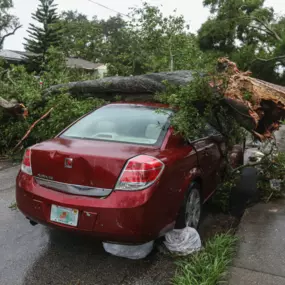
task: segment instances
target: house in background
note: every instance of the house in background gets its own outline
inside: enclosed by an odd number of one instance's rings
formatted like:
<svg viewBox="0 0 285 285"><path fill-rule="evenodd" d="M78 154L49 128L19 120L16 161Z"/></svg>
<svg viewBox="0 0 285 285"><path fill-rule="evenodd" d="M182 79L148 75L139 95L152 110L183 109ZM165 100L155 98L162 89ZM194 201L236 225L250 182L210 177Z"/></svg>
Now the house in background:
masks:
<svg viewBox="0 0 285 285"><path fill-rule="evenodd" d="M107 65L100 63L95 63L79 58L66 58L66 66L71 69L76 69L81 70L87 73L93 73L95 78L102 78L107 72ZM25 64L27 61L29 56L35 56L37 55L29 52L22 51L6 50L0 50L0 58L2 58L6 60L9 64Z"/></svg>
<svg viewBox="0 0 285 285"><path fill-rule="evenodd" d="M89 72L93 72L95 76L100 78L104 77L105 74L107 74L107 65L100 63L95 63L79 58L67 58L66 61L67 67L69 68L80 69Z"/></svg>

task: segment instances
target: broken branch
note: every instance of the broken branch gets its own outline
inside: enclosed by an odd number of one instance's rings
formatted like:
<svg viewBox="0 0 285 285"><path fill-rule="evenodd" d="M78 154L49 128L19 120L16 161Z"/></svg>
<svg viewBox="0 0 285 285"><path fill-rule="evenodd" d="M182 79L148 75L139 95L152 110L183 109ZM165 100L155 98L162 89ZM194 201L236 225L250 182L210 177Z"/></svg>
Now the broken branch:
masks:
<svg viewBox="0 0 285 285"><path fill-rule="evenodd" d="M1 97L0 98L0 107L1 107L6 111L12 115L15 116L26 118L28 114L28 111L24 105L17 102L18 101L11 100L13 101L8 101Z"/></svg>
<svg viewBox="0 0 285 285"><path fill-rule="evenodd" d="M31 132L39 122L46 118L53 110L54 108L53 106L49 111L45 113L42 117L33 123L24 136L19 142L13 149L13 152L15 152L15 151L22 143L29 135Z"/></svg>

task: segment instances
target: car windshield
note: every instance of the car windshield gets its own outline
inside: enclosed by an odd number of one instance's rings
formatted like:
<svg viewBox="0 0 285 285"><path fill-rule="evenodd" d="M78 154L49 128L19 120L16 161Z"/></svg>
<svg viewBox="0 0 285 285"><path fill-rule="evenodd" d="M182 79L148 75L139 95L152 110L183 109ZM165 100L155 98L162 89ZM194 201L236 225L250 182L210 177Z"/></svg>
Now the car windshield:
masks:
<svg viewBox="0 0 285 285"><path fill-rule="evenodd" d="M108 105L93 112L83 118L73 125L60 136L65 137L109 141L129 143L151 145L155 145L161 143L167 130L169 118L172 113L170 110L138 105L125 105L120 104L116 105Z"/></svg>

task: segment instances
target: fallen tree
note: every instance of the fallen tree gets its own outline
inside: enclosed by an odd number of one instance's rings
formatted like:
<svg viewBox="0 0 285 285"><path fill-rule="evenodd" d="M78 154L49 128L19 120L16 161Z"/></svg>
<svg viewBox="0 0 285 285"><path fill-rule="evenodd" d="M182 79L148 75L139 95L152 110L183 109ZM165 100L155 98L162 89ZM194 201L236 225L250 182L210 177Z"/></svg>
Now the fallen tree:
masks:
<svg viewBox="0 0 285 285"><path fill-rule="evenodd" d="M154 73L136 76L122 77L123 76L106 77L101 79L78 82L74 82L52 86L44 92L44 98L61 93L62 90L67 90L73 97L93 97L100 98L111 101L116 99L117 95L124 99L133 98L136 100L145 100L147 95L154 100L154 94L165 91L165 86L164 82L177 86L184 86L190 83L194 78L195 71L177 71L175 72L168 72Z"/></svg>
<svg viewBox="0 0 285 285"><path fill-rule="evenodd" d="M240 72L234 63L225 58L218 59L218 70L223 72L225 74L226 86L221 90L228 104L232 107L233 113L242 126L253 133L257 137L261 140L272 137L272 133L280 127L281 122L285 117L285 87L276 85L257 79L250 77L250 72ZM216 85L222 84L221 82Z"/></svg>
<svg viewBox="0 0 285 285"><path fill-rule="evenodd" d="M8 113L13 116L22 118L26 118L28 114L28 111L26 107L22 104L18 103L18 102L13 100L9 101L6 100L1 97L0 98L0 107L5 111Z"/></svg>
<svg viewBox="0 0 285 285"><path fill-rule="evenodd" d="M272 133L279 128L281 120L285 119L285 87L279 86L250 77L250 72L240 72L234 63L225 58L218 59L217 69L218 73L214 75L208 75L191 71L183 71L155 73L137 76L123 77L109 77L95 80L79 82L74 82L53 86L44 92L44 99L60 93L64 90L68 91L72 96L82 98L94 97L104 99L108 101L116 100L118 97L123 100L142 101L157 100L155 94L166 91L166 83L172 85L179 87L189 85L197 75L208 78L208 81L215 91L220 93L224 97L224 101L231 109L236 119L240 125L255 135L258 139L263 140L271 137Z"/></svg>

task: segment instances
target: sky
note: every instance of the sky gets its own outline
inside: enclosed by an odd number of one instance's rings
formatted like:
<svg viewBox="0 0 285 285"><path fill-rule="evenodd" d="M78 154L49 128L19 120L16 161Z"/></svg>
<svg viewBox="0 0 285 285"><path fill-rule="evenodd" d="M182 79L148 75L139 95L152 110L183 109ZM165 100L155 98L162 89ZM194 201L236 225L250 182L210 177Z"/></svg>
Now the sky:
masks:
<svg viewBox="0 0 285 285"><path fill-rule="evenodd" d="M92 3L91 1L97 2L122 13L127 14L130 7L138 7L142 5L142 0L54 0L57 5L60 12L66 10L77 10L82 13L88 15L90 18L95 15L99 18L105 19L116 14L116 13ZM209 16L209 10L202 5L203 0L148 0L149 4L154 4L161 7L161 9L165 15L169 15L176 9L178 14L184 15L186 21L190 26L191 32L196 32ZM5 49L18 50L24 50L23 44L25 36L27 38L27 31L29 24L31 21L31 15L36 9L38 5L38 0L14 0L14 7L13 14L17 16L23 26L15 35L10 37L5 41L4 46ZM266 0L266 6L272 6L278 14L285 13L285 9L284 0Z"/></svg>

